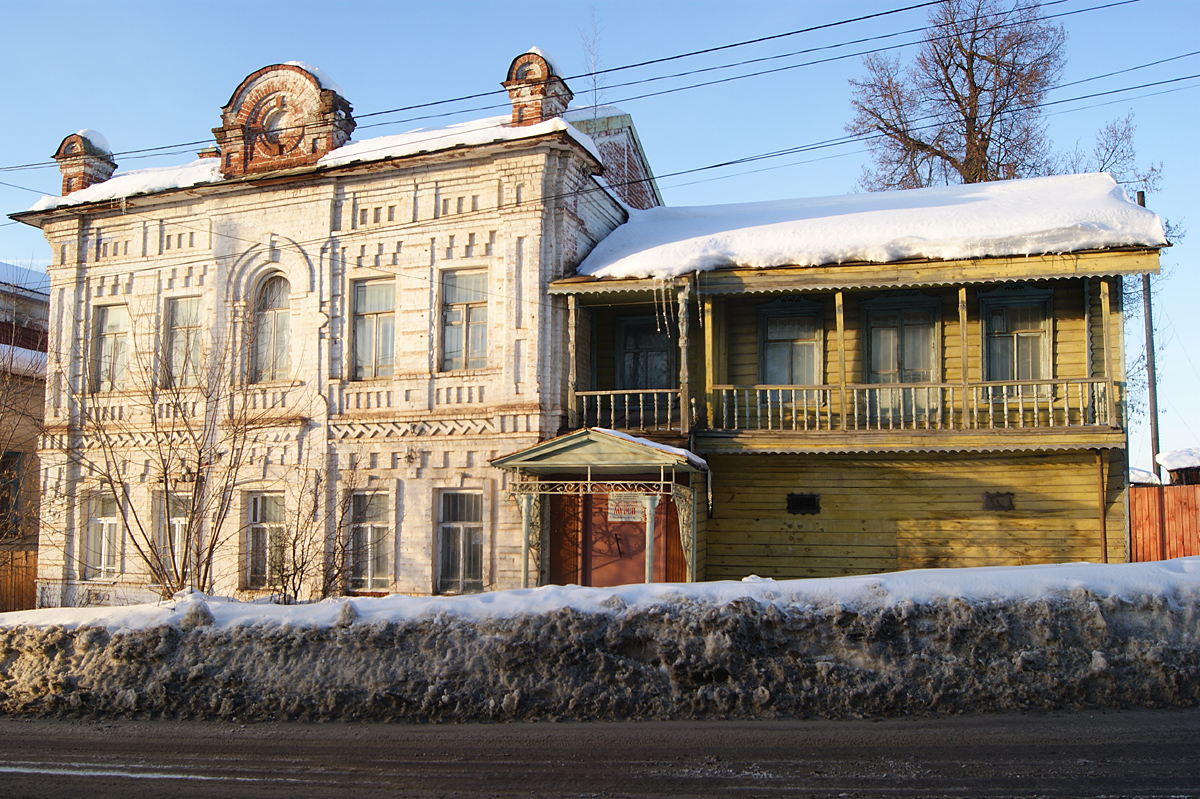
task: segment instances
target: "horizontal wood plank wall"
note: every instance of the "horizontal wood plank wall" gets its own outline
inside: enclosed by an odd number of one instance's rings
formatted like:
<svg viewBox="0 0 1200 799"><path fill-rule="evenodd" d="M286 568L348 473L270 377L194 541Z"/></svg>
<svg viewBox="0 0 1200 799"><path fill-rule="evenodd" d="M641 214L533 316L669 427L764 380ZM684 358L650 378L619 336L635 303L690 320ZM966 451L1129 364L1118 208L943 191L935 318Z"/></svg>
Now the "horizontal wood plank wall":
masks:
<svg viewBox="0 0 1200 799"><path fill-rule="evenodd" d="M37 550L0 550L0 612L33 609L36 603Z"/></svg>
<svg viewBox="0 0 1200 799"><path fill-rule="evenodd" d="M714 512L708 522L707 579L736 579L751 574L781 578L830 576L924 567L1009 565L1101 559L1097 465L1094 452L979 456L937 454L904 456L711 455L709 460L713 473ZM1110 480L1107 511L1110 560L1124 560L1122 484ZM788 492L820 494L820 514L791 516L785 508ZM1015 511L983 511L983 492L1013 492Z"/></svg>
<svg viewBox="0 0 1200 799"><path fill-rule="evenodd" d="M1135 486L1130 488L1130 517L1131 561L1142 562L1200 555L1200 486ZM1166 523L1160 530L1160 492ZM1162 546L1164 537L1166 548Z"/></svg>

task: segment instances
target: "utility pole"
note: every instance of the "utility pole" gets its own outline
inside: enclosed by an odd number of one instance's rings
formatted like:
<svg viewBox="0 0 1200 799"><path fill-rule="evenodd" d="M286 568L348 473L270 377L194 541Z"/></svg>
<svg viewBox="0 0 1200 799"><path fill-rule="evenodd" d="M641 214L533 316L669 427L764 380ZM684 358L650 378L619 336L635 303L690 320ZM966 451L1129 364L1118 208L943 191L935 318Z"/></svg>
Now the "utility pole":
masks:
<svg viewBox="0 0 1200 799"><path fill-rule="evenodd" d="M1153 472L1161 478L1161 470L1157 460L1160 449L1159 442L1156 369L1153 330L1150 274L1145 272L1142 277L1144 326L1147 367L1148 395ZM1136 194L1139 206L1145 207L1145 192L1140 190Z"/></svg>

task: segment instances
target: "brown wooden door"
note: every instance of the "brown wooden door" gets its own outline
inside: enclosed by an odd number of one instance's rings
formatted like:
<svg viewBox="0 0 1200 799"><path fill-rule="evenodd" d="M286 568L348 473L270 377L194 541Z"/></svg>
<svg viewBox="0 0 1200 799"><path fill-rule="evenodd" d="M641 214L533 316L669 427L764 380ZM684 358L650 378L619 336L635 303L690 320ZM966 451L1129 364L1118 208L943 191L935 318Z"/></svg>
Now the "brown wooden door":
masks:
<svg viewBox="0 0 1200 799"><path fill-rule="evenodd" d="M557 584L575 583L588 586L603 587L645 582L645 524L641 521L610 520L608 494L584 495L583 497L552 495L550 506L550 582ZM681 582L686 580L686 564L678 528L678 519L674 504L667 496L660 496L655 516L655 558L654 581L659 582Z"/></svg>

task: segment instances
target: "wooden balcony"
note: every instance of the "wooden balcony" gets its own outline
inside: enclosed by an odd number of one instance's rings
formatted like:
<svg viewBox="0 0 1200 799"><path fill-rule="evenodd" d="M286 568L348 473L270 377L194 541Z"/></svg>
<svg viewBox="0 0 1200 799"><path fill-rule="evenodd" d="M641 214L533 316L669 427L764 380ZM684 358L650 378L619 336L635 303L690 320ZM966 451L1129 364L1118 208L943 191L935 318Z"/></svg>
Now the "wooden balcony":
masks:
<svg viewBox="0 0 1200 799"><path fill-rule="evenodd" d="M681 410L681 400L682 392L678 389L640 389L642 390L580 391L575 393L577 418L575 426L615 429L641 434L653 434L673 436L685 435L689 427L684 425Z"/></svg>
<svg viewBox="0 0 1200 799"><path fill-rule="evenodd" d="M725 431L837 432L848 431L973 431L1048 428L1115 427L1109 381L1102 379L1059 380L957 384L883 384L835 386L714 385L710 430Z"/></svg>

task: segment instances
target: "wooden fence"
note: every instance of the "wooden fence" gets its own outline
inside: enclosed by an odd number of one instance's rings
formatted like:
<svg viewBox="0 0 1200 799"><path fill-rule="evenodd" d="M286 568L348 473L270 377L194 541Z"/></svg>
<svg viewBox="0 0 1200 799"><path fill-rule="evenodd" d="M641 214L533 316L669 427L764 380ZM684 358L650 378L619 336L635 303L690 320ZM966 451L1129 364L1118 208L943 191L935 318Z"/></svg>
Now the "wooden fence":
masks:
<svg viewBox="0 0 1200 799"><path fill-rule="evenodd" d="M1136 562L1141 562L1200 555L1200 486L1177 485L1173 486L1131 486L1129 490L1130 503L1130 560Z"/></svg>
<svg viewBox="0 0 1200 799"><path fill-rule="evenodd" d="M0 612L33 609L36 603L37 550L0 550Z"/></svg>

